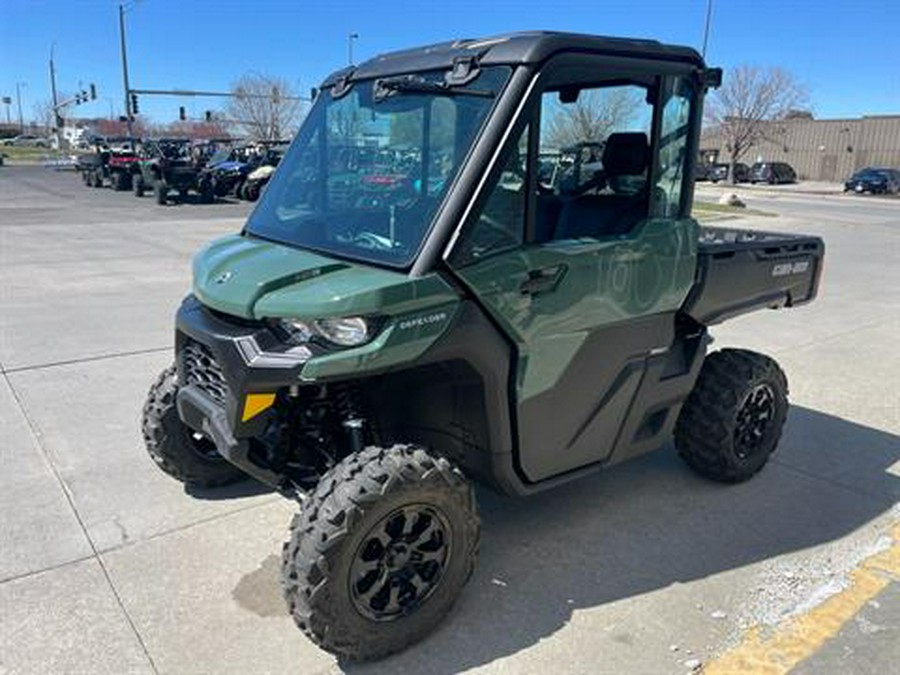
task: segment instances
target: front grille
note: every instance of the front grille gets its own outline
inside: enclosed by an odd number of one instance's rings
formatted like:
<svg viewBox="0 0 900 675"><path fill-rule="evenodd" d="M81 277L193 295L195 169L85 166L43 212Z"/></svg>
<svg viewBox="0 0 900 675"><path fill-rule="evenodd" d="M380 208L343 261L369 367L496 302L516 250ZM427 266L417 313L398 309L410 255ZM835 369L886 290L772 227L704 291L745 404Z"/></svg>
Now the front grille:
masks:
<svg viewBox="0 0 900 675"><path fill-rule="evenodd" d="M196 386L220 405L224 406L228 388L222 371L211 351L204 345L190 339L183 349L182 360L186 384L191 384Z"/></svg>

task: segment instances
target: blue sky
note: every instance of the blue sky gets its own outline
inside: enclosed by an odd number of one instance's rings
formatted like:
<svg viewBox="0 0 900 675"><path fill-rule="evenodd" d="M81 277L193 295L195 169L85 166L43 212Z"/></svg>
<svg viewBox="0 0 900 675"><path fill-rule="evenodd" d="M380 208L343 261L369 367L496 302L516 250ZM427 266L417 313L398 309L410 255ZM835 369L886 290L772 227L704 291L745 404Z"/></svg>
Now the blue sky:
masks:
<svg viewBox="0 0 900 675"><path fill-rule="evenodd" d="M317 2L206 0L139 0L127 10L129 61L132 87L225 90L242 73L253 71L285 77L304 93L330 71L347 63L347 33L359 32L354 49L357 60L395 49L460 37L474 37L516 30L549 29L649 38L700 47L707 0L555 0L394 2L387 0ZM821 118L900 113L900 0L714 0L708 56L711 64L727 68L738 64L777 65L790 71L809 88L814 114ZM73 1L3 0L0 4L0 94L15 96L15 83L20 80L25 118L32 117L34 103L50 96L47 60L54 44L58 87L66 93L95 81L99 100L77 108L80 116L105 116L122 112L122 78L119 58L117 4L114 0ZM141 98L141 112L161 122L175 119L182 104L193 117L221 104L221 99ZM16 118L15 99L10 113Z"/></svg>

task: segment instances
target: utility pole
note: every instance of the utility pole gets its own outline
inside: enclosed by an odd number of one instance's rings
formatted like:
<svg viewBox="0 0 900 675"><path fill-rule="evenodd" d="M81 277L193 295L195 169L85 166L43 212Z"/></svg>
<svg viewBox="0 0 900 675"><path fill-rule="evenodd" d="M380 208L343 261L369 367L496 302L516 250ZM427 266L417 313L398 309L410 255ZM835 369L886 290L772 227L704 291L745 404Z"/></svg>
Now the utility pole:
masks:
<svg viewBox="0 0 900 675"><path fill-rule="evenodd" d="M125 22L124 18L125 10L124 4L119 4L119 18L121 58L123 73L124 97L125 106L124 109L127 122L128 135L132 136L132 113L130 103L130 92L127 63L125 32Z"/></svg>
<svg viewBox="0 0 900 675"><path fill-rule="evenodd" d="M353 54L353 41L359 38L359 34L355 32L348 34L347 38L348 48L348 65L354 65Z"/></svg>
<svg viewBox="0 0 900 675"><path fill-rule="evenodd" d="M705 26L702 50L702 56L705 60L707 50L710 27L711 19L712 8L712 4L713 0L707 0L707 6Z"/></svg>
<svg viewBox="0 0 900 675"><path fill-rule="evenodd" d="M20 89L20 85L26 84L24 83L16 82L16 91L18 112L20 132L20 134L24 133L24 122L22 110Z"/></svg>

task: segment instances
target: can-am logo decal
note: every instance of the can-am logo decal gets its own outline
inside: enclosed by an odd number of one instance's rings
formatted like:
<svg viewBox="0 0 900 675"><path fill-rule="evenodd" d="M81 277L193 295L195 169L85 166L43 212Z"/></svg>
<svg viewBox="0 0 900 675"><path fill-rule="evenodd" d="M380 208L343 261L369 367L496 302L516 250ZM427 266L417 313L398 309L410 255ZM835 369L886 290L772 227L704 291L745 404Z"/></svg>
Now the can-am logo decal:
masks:
<svg viewBox="0 0 900 675"><path fill-rule="evenodd" d="M439 312L434 314L422 316L404 320L399 323L399 329L404 330L417 327L423 327L443 321L447 318L446 312Z"/></svg>
<svg viewBox="0 0 900 675"><path fill-rule="evenodd" d="M773 277L777 277L800 274L805 273L809 267L809 261L801 261L799 262L778 264L773 267L772 274Z"/></svg>

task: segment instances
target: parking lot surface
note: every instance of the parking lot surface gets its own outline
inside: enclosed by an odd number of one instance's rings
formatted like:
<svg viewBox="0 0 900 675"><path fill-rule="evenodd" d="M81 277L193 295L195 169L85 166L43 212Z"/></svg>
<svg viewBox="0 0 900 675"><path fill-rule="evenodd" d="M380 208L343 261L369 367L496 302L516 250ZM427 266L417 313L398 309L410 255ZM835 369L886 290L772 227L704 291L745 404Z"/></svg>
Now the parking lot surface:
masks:
<svg viewBox="0 0 900 675"><path fill-rule="evenodd" d="M735 225L818 234L826 240L826 267L820 298L807 307L749 315L714 329L717 346L742 346L774 355L789 376L793 406L779 451L762 475L740 486L715 485L691 474L670 448L528 500L515 501L479 490L483 544L475 576L449 619L428 640L387 661L364 665L340 663L315 647L293 626L279 594L279 552L294 506L253 483L191 495L156 469L143 450L138 417L150 381L171 362L172 314L189 287L189 257L205 240L238 230L251 206L237 202L159 207L151 199L83 186L77 175L33 167L1 167L0 172L0 572L0 673L430 673L482 672L657 673L713 672L888 673L900 660L900 359L896 346L900 324L900 201L864 197L754 193L745 199L754 210L780 215L733 220Z"/></svg>

